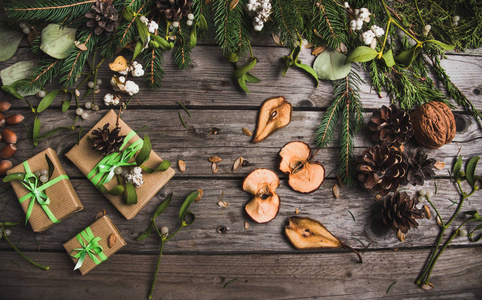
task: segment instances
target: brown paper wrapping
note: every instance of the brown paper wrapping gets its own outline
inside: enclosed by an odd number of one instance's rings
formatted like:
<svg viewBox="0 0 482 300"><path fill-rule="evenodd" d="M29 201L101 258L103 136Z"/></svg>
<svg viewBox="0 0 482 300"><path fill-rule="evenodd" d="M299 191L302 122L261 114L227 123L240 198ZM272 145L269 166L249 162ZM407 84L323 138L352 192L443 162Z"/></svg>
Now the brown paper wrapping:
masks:
<svg viewBox="0 0 482 300"><path fill-rule="evenodd" d="M122 196L115 196L105 193L105 197L120 211L125 218L129 220L136 216L137 214L157 193L174 175L174 170L171 168L163 172L156 172L149 174L143 172L143 178L144 184L140 187L136 189L137 193L137 203L132 205L126 205ZM117 121L117 115L112 109L80 140L79 144L74 146L66 155L81 171L86 176L97 164L103 157L99 152L92 148L92 144L89 138L92 134L92 130L103 127L106 123L110 124L110 130L114 129ZM150 158L144 165L151 168L156 168L163 160L153 151L151 151ZM121 128L120 135L127 135L132 129L124 123L122 119L119 119L119 125ZM109 190L116 186L118 182L115 176L110 182L105 185ZM128 143L128 145L141 138L136 134Z"/></svg>
<svg viewBox="0 0 482 300"><path fill-rule="evenodd" d="M89 226L91 229L95 237L100 237L99 245L103 248L103 253L109 258L119 250L127 244L123 238L120 232L107 215L105 215L99 219ZM63 245L63 246L73 261L77 263L78 258L75 258L70 255L73 249L77 248L81 248L81 245L75 236ZM82 265L79 269L82 275L86 274L97 266L91 258L87 255ZM109 248L108 241L111 234L115 235L116 239L115 243L113 244L112 248ZM78 253L76 251L72 254Z"/></svg>
<svg viewBox="0 0 482 300"><path fill-rule="evenodd" d="M50 203L48 207L52 212L55 217L59 220L63 220L67 219L77 212L84 208L78 197L70 181L71 180L62 180L47 189L43 192L50 198ZM49 148L27 160L29 166L32 173L45 169L48 170L48 165L45 156L46 153L54 165L54 171L51 178L53 179L60 175L65 175L66 173L60 162L56 153L53 149ZM48 217L36 200L29 220L34 232L40 232L49 228L55 224ZM18 198L19 199L27 194L28 190L18 181L12 181L11 184ZM7 172L12 173L25 172L23 162ZM24 201L21 205L26 214L27 209L32 198Z"/></svg>

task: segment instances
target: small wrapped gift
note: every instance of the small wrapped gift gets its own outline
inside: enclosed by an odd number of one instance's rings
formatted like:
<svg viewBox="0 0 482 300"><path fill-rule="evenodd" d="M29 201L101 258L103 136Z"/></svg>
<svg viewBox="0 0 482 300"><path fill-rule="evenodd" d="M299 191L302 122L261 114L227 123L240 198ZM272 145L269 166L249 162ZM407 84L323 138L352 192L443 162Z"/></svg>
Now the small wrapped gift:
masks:
<svg viewBox="0 0 482 300"><path fill-rule="evenodd" d="M72 259L76 264L74 270L79 269L82 275L86 274L98 265L110 257L127 244L119 231L108 216L105 215L96 221L63 245L65 249Z"/></svg>
<svg viewBox="0 0 482 300"><path fill-rule="evenodd" d="M75 213L83 209L83 206L62 166L56 153L53 149L48 148L40 153L8 171L8 175L19 175L19 178L10 181L17 196L26 215L26 222L29 221L34 232L41 232L62 221L70 217ZM52 171L50 178L45 182L41 182L40 174L34 175L41 170ZM47 179L49 174L44 174Z"/></svg>
<svg viewBox="0 0 482 300"><path fill-rule="evenodd" d="M88 178L128 220L134 217L157 193L174 175L174 170L170 167L166 171L140 174L141 168L134 168L129 175L116 174L116 170L120 168L125 170L136 165L135 156L143 146L143 140L126 124L111 110L80 140L79 144L74 146L66 155ZM148 159L141 165L145 168L155 169L164 161L151 149ZM130 191L126 189L122 194L116 195L106 191L113 191L122 183L118 181L121 176L127 180L129 176L134 181ZM127 204L124 196L133 190L136 186L134 193L136 193L137 200L136 204ZM107 134L111 135L107 142L102 140ZM114 146L119 146L117 151L112 151ZM121 142L121 136L125 136ZM96 135L92 134L95 129Z"/></svg>

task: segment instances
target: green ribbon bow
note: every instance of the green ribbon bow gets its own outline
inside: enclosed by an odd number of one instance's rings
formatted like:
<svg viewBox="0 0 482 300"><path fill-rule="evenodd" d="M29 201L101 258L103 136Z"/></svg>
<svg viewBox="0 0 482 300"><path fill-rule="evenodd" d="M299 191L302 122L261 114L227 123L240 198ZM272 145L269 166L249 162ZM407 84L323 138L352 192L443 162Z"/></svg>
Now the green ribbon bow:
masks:
<svg viewBox="0 0 482 300"><path fill-rule="evenodd" d="M82 265L87 255L89 256L96 265L98 265L109 258L103 253L103 249L98 242L102 239L99 237L95 237L95 236L89 226L83 231L75 236L78 240L82 247L73 249L71 252L76 251L80 251L75 254L69 254L73 257L78 259L74 269L75 270L79 269ZM99 258L96 257L97 254Z"/></svg>
<svg viewBox="0 0 482 300"><path fill-rule="evenodd" d="M119 152L112 153L104 157L93 169L87 176L94 185L98 188L103 185L107 183L112 179L115 174L115 170L117 167L130 166L135 166L137 163L128 161L141 149L143 145L143 139L139 139L123 150ZM125 138L123 143L120 149L124 148L130 139L136 135L135 131L131 131Z"/></svg>
<svg viewBox="0 0 482 300"><path fill-rule="evenodd" d="M32 198L28 206L26 214L26 218L25 225L27 222L31 215L35 202L38 202L49 218L53 223L58 223L62 222L56 218L48 207L50 203L50 199L43 191L48 188L62 180L69 179L67 175L61 175L39 186L38 185L39 178L33 174L30 169L26 160L23 164L25 171L25 175L24 180L19 182L30 192L19 199L19 202L22 203L28 199Z"/></svg>

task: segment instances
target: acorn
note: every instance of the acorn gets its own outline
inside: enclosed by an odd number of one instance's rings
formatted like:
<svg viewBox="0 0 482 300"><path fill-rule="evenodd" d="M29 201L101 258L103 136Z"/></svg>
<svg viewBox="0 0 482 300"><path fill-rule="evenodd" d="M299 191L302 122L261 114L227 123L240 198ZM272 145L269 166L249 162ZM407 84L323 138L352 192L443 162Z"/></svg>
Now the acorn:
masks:
<svg viewBox="0 0 482 300"><path fill-rule="evenodd" d="M18 124L24 120L24 116L19 114L13 114L15 115L11 115L7 117L6 118L6 124L9 125L14 125Z"/></svg>
<svg viewBox="0 0 482 300"><path fill-rule="evenodd" d="M9 102L5 101L0 101L0 112L4 112L8 110L11 106L11 104Z"/></svg>
<svg viewBox="0 0 482 300"><path fill-rule="evenodd" d="M17 150L17 147L13 144L9 144L2 148L2 150L0 150L0 159L7 159L13 156Z"/></svg>
<svg viewBox="0 0 482 300"><path fill-rule="evenodd" d="M5 118L3 114L1 112L0 115L0 127L3 127L5 124Z"/></svg>
<svg viewBox="0 0 482 300"><path fill-rule="evenodd" d="M4 129L1 133L3 139L6 143L11 144L15 144L17 141L17 136L12 130L8 129Z"/></svg>
<svg viewBox="0 0 482 300"><path fill-rule="evenodd" d="M13 166L11 161L7 160L4 160L0 161L0 176L3 176L7 174L5 173L13 167Z"/></svg>

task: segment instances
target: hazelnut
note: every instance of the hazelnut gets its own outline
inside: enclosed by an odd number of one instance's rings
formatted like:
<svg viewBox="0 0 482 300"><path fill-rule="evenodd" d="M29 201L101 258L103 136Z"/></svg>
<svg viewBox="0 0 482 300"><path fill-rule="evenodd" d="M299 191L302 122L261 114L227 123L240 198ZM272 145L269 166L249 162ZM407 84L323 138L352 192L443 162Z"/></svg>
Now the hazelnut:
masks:
<svg viewBox="0 0 482 300"><path fill-rule="evenodd" d="M15 133L12 130L8 129L4 129L1 133L3 139L6 143L11 144L15 144L17 141L17 137Z"/></svg>
<svg viewBox="0 0 482 300"><path fill-rule="evenodd" d="M0 101L0 112L4 112L8 110L11 106L11 104L9 102L5 101Z"/></svg>
<svg viewBox="0 0 482 300"><path fill-rule="evenodd" d="M444 102L431 101L433 102L426 103L420 106L411 114L411 118L413 126L414 136L417 142L422 146L431 149L436 149L441 147L446 144L450 143L454 137L456 132L456 125L454 116L450 108Z"/></svg>
<svg viewBox="0 0 482 300"><path fill-rule="evenodd" d="M0 159L7 159L13 156L17 150L16 146L12 144L9 144L2 148L2 150L0 150Z"/></svg>
<svg viewBox="0 0 482 300"><path fill-rule="evenodd" d="M8 170L10 170L13 166L11 162L12 161L7 160L4 160L0 161L0 176L4 176Z"/></svg>
<svg viewBox="0 0 482 300"><path fill-rule="evenodd" d="M1 112L0 115L0 127L3 127L5 124L5 118L3 114Z"/></svg>
<svg viewBox="0 0 482 300"><path fill-rule="evenodd" d="M5 120L7 125L15 125L20 123L24 120L24 116L19 114L9 115Z"/></svg>

